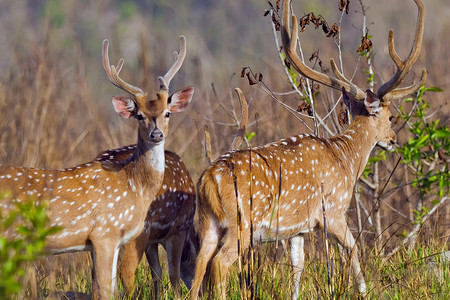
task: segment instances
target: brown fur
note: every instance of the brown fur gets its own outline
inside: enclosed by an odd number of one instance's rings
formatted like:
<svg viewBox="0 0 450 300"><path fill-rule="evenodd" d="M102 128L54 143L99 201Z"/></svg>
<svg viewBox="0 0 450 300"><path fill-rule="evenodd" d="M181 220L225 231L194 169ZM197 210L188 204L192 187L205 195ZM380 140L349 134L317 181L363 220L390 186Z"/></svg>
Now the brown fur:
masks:
<svg viewBox="0 0 450 300"><path fill-rule="evenodd" d="M221 200L218 194L217 190L218 188L217 183L208 171L212 168L208 168L201 177L206 179L198 182L198 202L199 210L199 219L201 223L207 216L202 212L211 211L215 215L219 222L225 221L226 216L225 212L221 204Z"/></svg>
<svg viewBox="0 0 450 300"><path fill-rule="evenodd" d="M199 217L198 231L201 241L201 248L197 259L196 272L191 293L191 299L196 299L208 262L210 262L213 283L219 290L219 297L224 300L227 272L229 268L237 258L237 238L239 229L237 223L237 210L240 210L242 219L242 234L243 252L250 244L250 206L249 202L250 166L251 160L254 242L278 239L290 239L293 245L301 241L296 238L307 232L323 226L323 221L321 201L323 194L326 202L325 207L328 221L328 230L347 248L356 252L356 246L345 219L345 213L350 203L354 185L363 170L373 146L379 141L388 141L395 140L395 134L390 127L388 108L384 107L378 116L358 115L343 134L327 139L309 135L296 136L263 146L237 151L231 151L221 157L203 173L198 184L198 200L197 213ZM357 258L352 258L352 265L357 278L357 283L365 286ZM273 220L272 227L268 228L272 211L277 208L278 202L280 206L280 219ZM236 178L238 197L236 198L233 173ZM298 263L293 263L296 269Z"/></svg>
<svg viewBox="0 0 450 300"><path fill-rule="evenodd" d="M187 169L179 156L172 152L165 151L166 168L162 185L147 213L144 229L140 235L122 248L119 257L119 274L122 279L126 293L131 294L134 290L135 272L145 251L151 269L156 300L160 298L161 285L160 280L162 274L157 252L158 244L162 245L166 250L169 263L169 271L171 283L178 293L180 277L189 288L194 274L196 254L198 250L198 239L193 227L193 220L195 209L195 187ZM118 149L107 151L98 156L96 160L103 161L107 160L117 162L124 161L130 158L136 146L132 145Z"/></svg>

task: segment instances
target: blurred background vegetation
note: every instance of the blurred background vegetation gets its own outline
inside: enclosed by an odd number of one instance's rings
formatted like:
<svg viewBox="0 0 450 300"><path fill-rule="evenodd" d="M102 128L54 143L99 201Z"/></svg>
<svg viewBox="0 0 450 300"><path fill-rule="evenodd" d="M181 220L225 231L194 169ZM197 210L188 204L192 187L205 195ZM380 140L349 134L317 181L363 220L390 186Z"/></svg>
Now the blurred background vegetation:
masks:
<svg viewBox="0 0 450 300"><path fill-rule="evenodd" d="M101 45L104 38L110 39L110 57L114 65L120 57L126 58L121 78L154 95L157 76L163 75L172 63L172 52L178 49L178 36L182 34L187 38L187 56L183 66L172 82L171 91L192 84L196 90L193 102L187 112L174 115L166 148L176 152L183 158L195 182L207 164L203 152L203 124L209 123L216 156L229 148L236 128L229 125L235 122L229 113L234 87L240 87L248 99L250 123L247 131L255 133L249 145L259 145L308 130L257 85L250 87L246 78L240 78L241 69L247 66L263 75L264 82L273 92L284 93L292 90L285 75L273 34L271 17L263 14L271 5L263 0L229 1L203 0L157 0L151 1L87 0L0 0L0 137L0 164L47 168L62 168L92 160L100 151L135 143L136 123L116 116L110 101L112 96L121 92L106 80L101 61ZM411 48L417 12L412 0L377 1L371 0L358 1L353 0L348 15L343 15L340 29L342 65L346 76L355 73L354 81L364 89L368 88L365 60L357 53L363 30L363 8L366 16L366 24L373 43L374 80L376 88L396 71L388 52L387 38L389 27L394 29L396 47L401 57L406 57ZM441 0L425 0L427 13L423 46L420 57L405 83L410 83L418 79L422 68L426 67L429 73L427 86L440 87L444 92L427 94L430 118L448 124L450 85L450 7ZM312 27L301 35L305 59L318 51L325 68L329 69L329 59L339 57L335 41ZM310 12L322 15L329 24L339 23L341 16L337 0L294 0L293 4L298 17ZM400 235L415 219L397 220L399 214L382 205L384 236ZM448 241L449 221L448 205L436 216L432 231L442 241ZM321 113L329 109L328 103L338 100L339 94L321 86L316 108ZM418 202L403 191L397 195L391 193L385 202L400 209L406 200ZM293 108L303 103L297 94L278 97ZM76 263L85 264L81 260L69 256L59 259L62 265L77 268ZM394 158L388 154L387 169L384 180L392 169ZM408 141L408 134L399 134L399 144ZM47 276L40 268L39 278ZM403 171L395 176L403 179ZM70 277L61 285L70 284ZM61 265L54 269L60 274ZM396 239L387 239L394 244Z"/></svg>
<svg viewBox="0 0 450 300"><path fill-rule="evenodd" d="M194 103L188 113L174 117L168 148L180 152L188 151L190 159L201 160L201 134L190 127L200 128L206 120L229 122L221 112L219 102L228 101L231 88L242 87L250 101L250 117L259 116L258 126L267 128L263 135L257 135L258 143L271 141L305 129L291 117L280 123L279 107L259 89L249 88L247 82L237 75L245 65L264 75L264 80L273 91L282 92L290 90L283 73L273 36L270 16L264 17L264 11L269 8L268 1L254 0L240 2L203 0L199 1L87 1L63 0L12 1L0 0L0 65L3 102L18 113L28 111L21 122L34 121L30 132L23 128L11 135L0 148L0 158L5 162L47 167L60 167L59 162L63 158L62 166L68 166L88 159L103 149L133 143L134 135L126 134L135 124L118 120L109 102L110 96L120 92L107 81L101 63L101 41L107 37L111 42L111 60L126 59L122 77L150 92L155 90L156 77L164 73L172 61L172 52L178 49L178 35L185 34L188 44L188 55L183 67L173 81L172 91L190 83L196 87ZM374 44L375 82L380 83L390 78L395 68L387 53L387 34L389 28L394 28L397 48L403 57L407 55L412 41L416 15L416 8L412 0L382 2L364 1L367 17L367 25ZM412 72L412 78L418 78L422 67L427 67L429 74L427 85L441 87L445 92L433 95L432 105L441 109L436 113L444 115L449 92L445 89L450 80L446 75L450 59L448 48L450 36L450 8L437 0L426 1L427 14L424 44L420 58ZM357 65L358 55L356 51L361 41L362 25L361 5L356 1L351 3L349 15L344 15L341 33L344 71L351 74L357 66L356 82L365 88L364 65ZM302 35L302 44L306 58L318 49L325 66L329 68L329 58L338 56L333 40L314 30L309 30ZM340 16L336 1L324 0L320 1L295 1L297 16L312 11L317 14L322 14L329 24L338 23ZM213 131L230 133L215 143L218 153L225 149L232 138L232 128L221 127L213 123ZM74 128L66 129L69 125L55 127L58 131L50 142L48 132L35 132L57 121L55 116L67 123L75 122ZM31 143L32 150L23 150L28 158L18 155L14 140L31 136L36 140ZM16 121L17 115L3 114L2 131ZM49 154L48 143L69 147L71 151L59 151ZM295 97L284 97L294 107L298 101ZM42 107L47 97L51 105ZM39 110L45 110L49 115L42 116ZM30 151L36 157L30 161Z"/></svg>
<svg viewBox="0 0 450 300"><path fill-rule="evenodd" d="M241 1L114 1L104 0L96 1L54 0L14 1L0 0L0 59L2 94L2 102L17 113L27 110L21 120L35 124L29 128L10 128L11 123L17 122L17 116L9 112L2 116L2 131L7 128L20 130L9 134L0 147L0 158L4 162L46 167L68 166L88 159L103 149L133 143L136 138L128 133L136 125L117 119L109 102L110 97L119 91L107 81L101 63L101 41L107 37L111 42L111 57L113 61L123 56L126 62L122 77L150 92L154 90L156 77L164 73L172 61L172 52L178 49L178 35L185 34L188 42L188 55L182 69L173 82L172 91L190 83L197 89L190 112L174 117L168 148L182 153L186 151L190 160L201 161L201 131L190 129L201 127L206 120L229 122L218 104L228 100L231 88L242 87L249 99L251 118L259 117L258 127L264 129L264 135L256 135L258 144L277 139L304 130L300 123L289 117L279 122L283 110L259 89L249 88L247 82L237 76L245 65L264 75L264 80L273 91L282 92L291 90L282 70L273 36L270 16L264 17L264 11L269 8L268 2L261 0ZM412 42L416 11L413 1L400 0L383 3L376 1L364 1L368 27L374 46L375 82L380 83L390 78L395 68L387 53L387 34L389 28L393 28L400 55L406 56ZM437 0L426 1L427 14L424 44L420 58L412 72L415 79L425 65L429 72L427 85L441 87L445 92L434 95L432 105L437 108L448 108L448 92L445 88L450 80L446 75L449 67L450 9ZM362 30L361 5L356 1L350 5L350 14L344 15L341 31L343 65L346 73L351 75L356 66L356 82L365 88L364 65L357 65L358 59L357 49L361 40ZM306 58L319 49L321 61L329 68L329 58L338 56L333 40L314 30L309 30L301 36ZM329 24L339 23L340 13L337 8L337 1L295 1L296 13L300 16L310 11L323 15ZM215 150L220 154L232 140L232 129L212 123L212 131L225 132L225 139L216 140ZM64 123L54 127L54 135L43 129L58 121L56 116ZM283 98L294 107L299 101L294 97ZM32 136L33 142L19 141ZM194 175L198 175L200 168L193 168ZM52 152L49 148L50 143L58 151ZM445 115L445 109L439 109L438 114ZM22 145L23 150L17 151L16 144ZM64 146L69 146L69 151L64 151ZM42 115L40 109L48 114Z"/></svg>

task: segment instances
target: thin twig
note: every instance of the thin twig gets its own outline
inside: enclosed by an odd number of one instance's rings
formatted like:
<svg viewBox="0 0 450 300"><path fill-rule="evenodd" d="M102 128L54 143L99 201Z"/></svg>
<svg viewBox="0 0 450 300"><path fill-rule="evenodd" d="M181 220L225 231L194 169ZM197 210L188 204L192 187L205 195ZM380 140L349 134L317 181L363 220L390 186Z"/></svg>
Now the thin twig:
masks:
<svg viewBox="0 0 450 300"><path fill-rule="evenodd" d="M397 252L405 245L411 242L418 233L421 228L423 225L432 214L443 204L449 199L446 195L445 197L441 198L439 202L431 208L429 212L425 215L422 218L421 222L418 222L413 228L400 245L393 249L389 254L385 255L382 262L384 263Z"/></svg>
<svg viewBox="0 0 450 300"><path fill-rule="evenodd" d="M275 26L272 21L272 27L274 35L274 39L276 44L278 54L283 66L284 71L291 85L295 91L300 97L304 97L305 96L298 88L294 83L292 80L291 76L289 74L287 67L285 66L284 61L281 55L280 46L277 35ZM318 115L316 115L317 120L322 127L331 135L335 134L325 123L323 119ZM308 126L307 128L312 132L313 132ZM303 120L299 120L304 124ZM271 14L275 13L273 10ZM306 116L306 117L311 118L310 116Z"/></svg>

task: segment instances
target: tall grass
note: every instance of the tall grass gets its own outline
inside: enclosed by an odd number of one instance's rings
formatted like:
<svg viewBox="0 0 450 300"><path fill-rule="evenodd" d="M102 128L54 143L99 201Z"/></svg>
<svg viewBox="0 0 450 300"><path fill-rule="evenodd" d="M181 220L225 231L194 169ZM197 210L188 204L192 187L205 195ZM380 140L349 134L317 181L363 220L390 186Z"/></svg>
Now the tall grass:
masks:
<svg viewBox="0 0 450 300"><path fill-rule="evenodd" d="M308 130L260 89L248 86L247 81L236 76L244 66L250 66L257 72L263 73L265 83L275 92L290 91L279 62L270 27L270 20L262 16L267 4L257 0L237 4L229 1L218 1L204 5L197 1L156 1L148 5L141 1L128 1L131 6L123 6L117 1L14 1L0 0L0 163L4 165L19 165L43 168L63 168L89 161L103 150L134 143L136 139L136 124L121 120L114 114L109 98L119 91L110 85L103 72L100 59L101 42L105 37L111 40L111 58L125 57L123 77L151 93L157 77L170 65L179 33L188 37L188 57L181 71L174 80L174 88L190 84L196 87L195 99L187 112L173 116L167 148L181 155L195 181L206 166L202 151L202 130L204 123L209 123L215 151L222 154L231 143L235 129L225 125L231 122L224 107L228 107L232 88L240 86L246 95L250 106L249 131L256 133L250 145L259 145ZM438 254L448 249L450 205L446 205L424 226L419 244L411 251L403 249L385 263L373 248L377 236L366 221L361 234L363 253L363 273L369 285L368 298L449 298L449 264L438 259ZM430 98L434 118L441 118L441 123L448 122L450 73L449 34L448 8L438 0L426 1L428 16L424 44L418 64L429 69L429 85L442 87L445 91ZM87 253L44 257L29 267L29 278L24 295L30 297L46 295L58 290L71 290L90 293L92 261ZM321 238L312 236L306 248L307 258L300 286L302 298L326 298L333 294L336 298L353 298L356 294L349 278L347 265L339 256L331 254L330 263L334 271L330 276L332 289L328 285L328 271ZM275 255L270 245L255 247L253 273L256 297L264 299L286 299L292 288L292 277L288 255ZM398 12L403 10L403 1L390 1L388 13L385 5L373 4L370 13L373 21L374 47L378 47L375 75L377 82L390 77L393 69L385 48L388 26L395 26L397 45L410 45L409 27L414 16L399 16ZM412 221L406 206L415 204L419 195L413 191L409 192L405 189L393 189L382 199L381 210L385 249L390 249L400 241L404 229L412 228ZM353 71L359 34L360 12L351 14L341 30L348 33L343 39L342 54L347 72ZM335 56L336 50L333 43L317 37L313 32L303 35L306 57L319 48L322 60ZM340 18L333 2L298 0L298 9L323 13L331 24ZM143 263L138 272L139 296L144 299L152 293L148 267ZM334 106L337 96L322 89L317 106L319 112ZM231 275L227 288L231 299L240 298L241 292L237 270ZM388 160L380 171L381 181L386 179L395 162ZM165 272L163 294L165 299L171 299L173 293ZM405 183L405 172L397 172L392 181L395 188ZM297 97L287 95L281 100L295 108L301 103ZM349 218L350 228L356 228L356 211L351 208ZM358 68L358 81L364 86L363 65ZM333 115L326 123L333 128L339 128ZM370 193L363 190L362 198L370 198ZM399 142L407 141L408 135L402 135ZM365 200L367 208L371 212L371 203ZM330 252L337 252L331 243Z"/></svg>
<svg viewBox="0 0 450 300"><path fill-rule="evenodd" d="M450 287L448 283L450 279L450 258L444 259L442 255L445 246L431 242L422 241L414 251L401 250L386 262L372 249L365 249L367 255L362 261L362 269L368 286L366 299L447 299L450 295ZM330 260L334 272L329 283L328 274L329 270L326 263L324 247L319 243L313 244L310 239L305 245L306 253L305 267L300 282L300 299L353 299L359 296L357 289L354 285L349 274L350 266L337 253L339 252L335 243L331 243L332 253ZM293 286L293 277L288 250L284 251L283 255L279 254L279 260L274 261L273 257L274 253L274 246L269 244L267 249L263 247L258 247L255 253L257 263L254 268L255 299L289 299ZM237 263L230 274L226 289L228 299L251 299L242 297L242 285ZM142 265L138 272L138 284L142 289L140 296L145 299L151 285L148 276L147 266ZM172 299L174 294L168 283L168 276L166 271L163 278L164 286L163 291L164 299ZM217 296L213 291L204 294L204 298L212 297L213 299ZM272 255L265 255L268 250ZM185 296L188 290L184 289Z"/></svg>
<svg viewBox="0 0 450 300"><path fill-rule="evenodd" d="M445 246L430 242L421 241L417 248L411 251L404 249L398 252L386 262L372 249L365 249L366 257L362 259L362 268L367 284L367 295L365 299L448 299L450 295L450 259L442 256ZM330 246L331 252L330 262L333 267L333 273L329 283L325 249L321 243L313 237L313 241L308 239L305 245L306 254L305 266L300 283L300 299L353 299L359 296L357 289L353 284L349 272L350 268L346 260L341 257L336 243L332 242ZM275 251L274 244L265 246L257 247L255 251L254 279L256 299L289 299L293 286L293 273L290 265L289 250L279 251L278 259L274 260ZM67 277L60 275L56 277L57 290L69 290L90 293L91 281L89 272L77 270L77 275L67 282ZM144 262L137 271L136 282L138 289L137 293L138 299L149 299L153 294L152 288L153 284L151 279L148 265ZM237 263L230 272L228 283L226 287L228 299L250 299L242 296L242 284L239 279L243 274L239 274ZM162 299L174 299L175 292L170 285L167 268L165 264L162 281ZM39 283L39 295L45 295L55 290L48 287L48 279L42 279ZM214 290L209 290L203 296L206 300L209 296L214 300L217 296ZM188 297L188 290L183 286L183 297ZM118 299L129 299L123 294ZM123 288L119 286L119 294Z"/></svg>

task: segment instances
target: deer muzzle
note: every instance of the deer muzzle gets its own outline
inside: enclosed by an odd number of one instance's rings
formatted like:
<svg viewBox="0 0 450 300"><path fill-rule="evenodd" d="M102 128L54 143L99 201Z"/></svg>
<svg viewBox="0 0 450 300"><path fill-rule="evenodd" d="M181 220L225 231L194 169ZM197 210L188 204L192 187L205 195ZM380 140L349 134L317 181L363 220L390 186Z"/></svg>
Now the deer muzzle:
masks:
<svg viewBox="0 0 450 300"><path fill-rule="evenodd" d="M151 132L150 137L150 141L156 144L162 142L164 139L164 133L160 130L157 128L156 128Z"/></svg>

